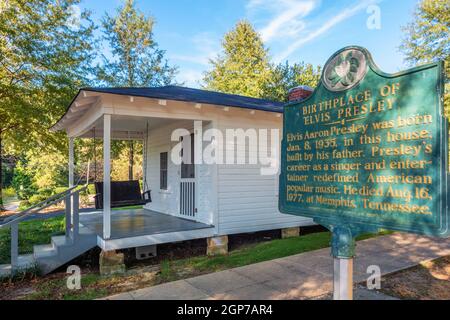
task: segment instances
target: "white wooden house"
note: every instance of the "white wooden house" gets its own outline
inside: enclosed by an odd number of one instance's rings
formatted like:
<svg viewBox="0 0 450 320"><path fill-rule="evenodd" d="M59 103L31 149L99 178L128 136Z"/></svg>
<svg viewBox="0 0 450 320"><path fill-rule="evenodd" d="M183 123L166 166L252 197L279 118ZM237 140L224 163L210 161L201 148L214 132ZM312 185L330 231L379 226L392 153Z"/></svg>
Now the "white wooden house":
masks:
<svg viewBox="0 0 450 320"><path fill-rule="evenodd" d="M74 164L73 139L95 137L103 139L104 153L104 192L103 196L104 210L80 215L80 227L84 234L92 232L89 243L100 247L105 251L127 248L141 247L192 239L209 238L209 245L226 246L226 235L312 225L311 219L282 214L278 210L278 176L279 150L272 150L279 146L279 141L270 141L272 130L278 131L277 139L281 138L283 107L281 103L240 96L174 86L156 88L82 88L59 121L52 127L52 131L65 131L70 139L70 185L74 184L73 172ZM152 202L147 204L144 210L112 211L110 207L110 145L112 139L132 139L144 141L144 186L151 190ZM217 137L201 143L200 154L213 145L222 150L223 161L214 163L198 163L198 149L191 147L195 165L187 166L173 161L172 152L180 143L179 139L171 139L175 129L185 129L186 134L204 135L210 129L217 129L224 134L223 145ZM260 146L255 149L254 143L247 139L226 140L227 129L256 130L260 142L259 133L268 130L268 147ZM249 163L246 158L259 152L269 154L270 163ZM45 264L43 257L50 256L55 247L55 243L50 247L36 248L46 254L35 253L35 258ZM48 272L68 257L55 263L46 263ZM184 153L185 142L190 140L185 137L181 145ZM264 168L272 174L261 174ZM79 252L90 246L86 244Z"/></svg>

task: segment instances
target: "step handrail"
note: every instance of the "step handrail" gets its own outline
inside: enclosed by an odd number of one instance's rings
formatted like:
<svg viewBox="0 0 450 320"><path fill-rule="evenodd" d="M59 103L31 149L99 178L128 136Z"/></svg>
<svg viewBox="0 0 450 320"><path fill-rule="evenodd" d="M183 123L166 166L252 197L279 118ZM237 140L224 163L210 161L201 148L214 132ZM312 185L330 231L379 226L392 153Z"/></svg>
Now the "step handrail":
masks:
<svg viewBox="0 0 450 320"><path fill-rule="evenodd" d="M11 241L10 239L11 259L11 274L15 273L20 268L19 263L19 226L20 222L32 214L34 214L58 202L64 201L65 205L65 235L70 241L75 242L79 236L79 205L80 193L88 188L87 184L80 188L78 186L72 187L45 200L31 207L8 219L6 223L0 225L0 229L10 226Z"/></svg>
<svg viewBox="0 0 450 320"><path fill-rule="evenodd" d="M75 186L67 189L64 191L52 196L47 199L42 201L37 204L18 213L13 216L4 219L2 224L0 224L0 229L7 227L13 224L21 221L32 214L35 214L42 210L47 208L54 204L59 202L66 198L68 195L72 195L74 190L76 189L75 193L76 192L80 192L86 190L88 186L86 185L81 188L77 189L80 186Z"/></svg>

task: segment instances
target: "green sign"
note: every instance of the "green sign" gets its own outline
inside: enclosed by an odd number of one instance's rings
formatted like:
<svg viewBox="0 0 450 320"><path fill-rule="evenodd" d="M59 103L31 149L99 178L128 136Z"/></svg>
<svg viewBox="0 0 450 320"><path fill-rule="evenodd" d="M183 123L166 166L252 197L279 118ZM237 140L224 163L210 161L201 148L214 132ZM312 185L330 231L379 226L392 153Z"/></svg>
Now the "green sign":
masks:
<svg viewBox="0 0 450 320"><path fill-rule="evenodd" d="M338 238L352 237L357 233L377 230L381 228L444 237L449 235L449 215L447 209L447 180L448 130L447 121L443 116L443 63L438 63L426 65L395 74L384 73L375 65L368 50L360 47L347 47L334 54L325 65L321 82L312 95L304 101L285 105L279 204L280 212L314 218L317 222L326 225L336 233Z"/></svg>

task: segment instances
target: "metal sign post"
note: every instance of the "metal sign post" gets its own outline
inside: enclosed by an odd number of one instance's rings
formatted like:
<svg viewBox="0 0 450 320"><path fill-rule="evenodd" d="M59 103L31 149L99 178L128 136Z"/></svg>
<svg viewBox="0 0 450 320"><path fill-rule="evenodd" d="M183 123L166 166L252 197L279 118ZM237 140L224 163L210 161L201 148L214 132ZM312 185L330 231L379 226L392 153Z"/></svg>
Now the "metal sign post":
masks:
<svg viewBox="0 0 450 320"><path fill-rule="evenodd" d="M353 259L355 255L355 236L364 232L374 231L374 229L361 227L353 225L348 226L344 225L330 225L328 221L319 219L315 219L316 222L325 226L332 231L331 253L333 257L334 263L333 295L334 300L353 300Z"/></svg>
<svg viewBox="0 0 450 320"><path fill-rule="evenodd" d="M353 258L334 258L334 268L333 291L333 300L353 300Z"/></svg>

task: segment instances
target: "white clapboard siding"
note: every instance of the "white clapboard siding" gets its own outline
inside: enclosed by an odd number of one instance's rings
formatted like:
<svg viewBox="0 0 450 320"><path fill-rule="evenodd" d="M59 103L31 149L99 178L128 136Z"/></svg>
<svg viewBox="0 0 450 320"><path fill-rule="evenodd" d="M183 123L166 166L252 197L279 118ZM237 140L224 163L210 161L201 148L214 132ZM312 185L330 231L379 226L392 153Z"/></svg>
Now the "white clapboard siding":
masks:
<svg viewBox="0 0 450 320"><path fill-rule="evenodd" d="M220 234L232 234L250 232L297 226L302 226L314 224L310 219L282 214L278 211L278 174L270 175L261 175L262 164L248 164L236 164L241 161L245 161L248 156L270 155L270 142L265 148L249 147L247 140L244 144L237 139L234 146L228 140L225 144L225 160L227 152L233 152L235 164L228 164L218 165L218 218ZM266 113L261 113L250 116L236 117L229 115L221 116L218 121L219 127L225 135L226 129L257 129L268 129L268 140L271 141L270 129L279 129L279 138L281 139L282 120ZM234 151L245 152L245 158L241 154L238 159Z"/></svg>
<svg viewBox="0 0 450 320"><path fill-rule="evenodd" d="M211 121L203 121L203 132L211 128L220 129L224 136L224 162L227 158L227 153L232 154L233 164L196 165L196 202L197 212L194 219L201 222L214 225L217 234L232 234L308 225L314 224L310 219L282 214L278 210L278 172L271 175L261 175L261 169L269 166L259 163L259 156L279 158L279 153L271 155L271 134L270 129L278 129L278 138L281 139L281 133L282 119L269 112L257 112L252 115L247 111L237 108L231 108L229 112L225 112L220 108L213 108L204 116L210 116ZM160 152L169 152L169 159L171 149L177 143L169 140L174 129L181 128L193 131L193 120L175 120L171 124L155 128L150 130L148 140L148 179L152 194L153 201L147 208L173 215L179 215L179 182L180 168L169 160L168 175L168 191L159 190L159 158ZM226 138L227 129L258 129L267 129L268 143L264 146L249 147L247 141L236 139L236 146ZM249 156L255 157L258 162L249 164ZM203 149L210 143L204 142ZM243 152L237 156L236 151Z"/></svg>

